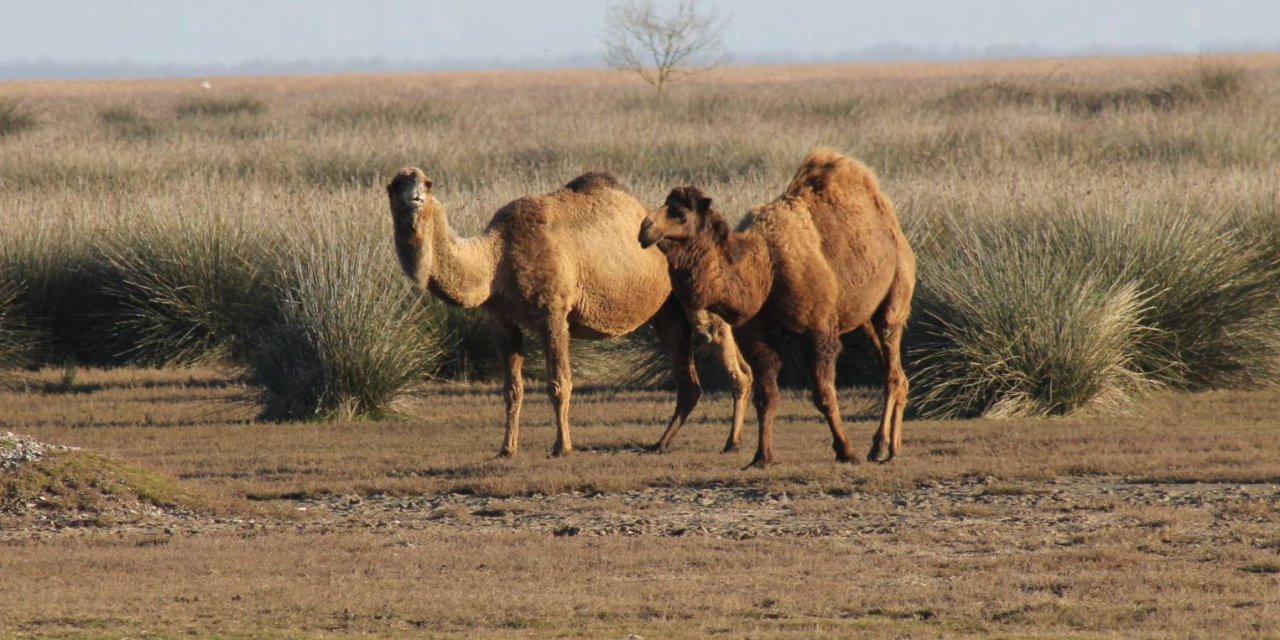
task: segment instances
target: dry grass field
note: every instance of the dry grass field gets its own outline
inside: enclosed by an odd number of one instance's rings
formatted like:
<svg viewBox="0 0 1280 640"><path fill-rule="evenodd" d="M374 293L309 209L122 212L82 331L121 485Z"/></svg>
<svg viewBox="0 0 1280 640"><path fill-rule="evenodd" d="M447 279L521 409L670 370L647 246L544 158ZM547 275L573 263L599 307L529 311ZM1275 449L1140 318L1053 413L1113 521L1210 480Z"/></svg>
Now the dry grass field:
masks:
<svg viewBox="0 0 1280 640"><path fill-rule="evenodd" d="M1280 53L1242 56L728 68L676 87L662 105L626 75L593 71L216 79L208 92L194 79L0 84L0 431L74 447L0 473L0 637L418 635L472 637L1277 637L1280 628L1280 172ZM672 408L646 340L574 345L578 380L572 410L576 456L551 459L552 420L533 357L520 456L498 461L502 410L482 323L411 294L394 261L383 182L403 164L424 166L458 230L473 234L501 204L520 194L551 190L584 170L611 170L654 205L676 184L699 183L732 218L775 196L806 151L821 144L849 151L877 170L922 261L907 363L915 402L936 417L908 416L902 456L889 465L838 465L806 392L790 389L780 415L776 468L746 471L755 433L749 418L744 453L719 455L730 412L724 394L707 395L669 455L645 454ZM869 443L878 399L872 389L846 384L841 399L856 446ZM841 362L842 382L867 383L865 353L854 339ZM377 410L361 411L344 394L373 395ZM268 422L272 406L294 406L291 418ZM338 370L346 388L310 373Z"/></svg>
<svg viewBox="0 0 1280 640"><path fill-rule="evenodd" d="M565 460L547 457L553 431L549 405L535 398L528 412L528 448L516 460L494 460L501 414L491 387L440 386L414 404L415 420L399 422L252 424L246 389L212 371L85 371L71 391L58 389L60 371L43 372L28 390L0 394L0 428L83 448L159 473L186 491L177 509L130 511L106 505L80 515L36 507L0 520L0 629L12 635L175 635L280 636L327 634L619 637L1009 636L1134 637L1268 637L1280 630L1280 434L1276 391L1158 395L1129 417L910 422L906 436L907 455L886 466L834 464L818 417L803 397L789 397L780 416L779 466L744 472L750 454L716 454L728 414L727 397L709 396L672 454L644 454L640 447L656 438L670 401L666 393L605 391L585 395L576 407L581 452ZM852 392L846 398L858 437L870 437L872 398Z"/></svg>

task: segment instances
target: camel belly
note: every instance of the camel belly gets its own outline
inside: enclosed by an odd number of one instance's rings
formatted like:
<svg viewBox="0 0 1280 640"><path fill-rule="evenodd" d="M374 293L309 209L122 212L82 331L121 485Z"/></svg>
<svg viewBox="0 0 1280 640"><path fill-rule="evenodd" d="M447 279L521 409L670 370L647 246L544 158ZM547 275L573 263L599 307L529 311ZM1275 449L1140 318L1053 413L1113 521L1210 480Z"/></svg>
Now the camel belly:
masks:
<svg viewBox="0 0 1280 640"><path fill-rule="evenodd" d="M596 339L616 337L632 332L653 318L670 295L670 287L664 271L647 278L631 278L621 281L613 281L609 286L595 286L587 279L582 284L581 295L569 314L570 330L574 337Z"/></svg>
<svg viewBox="0 0 1280 640"><path fill-rule="evenodd" d="M594 261L583 261L578 266L577 295L570 312L571 331L577 338L610 338L630 333L652 319L670 295L671 288L664 258L655 249L641 250L636 242L632 241L612 256L605 255Z"/></svg>

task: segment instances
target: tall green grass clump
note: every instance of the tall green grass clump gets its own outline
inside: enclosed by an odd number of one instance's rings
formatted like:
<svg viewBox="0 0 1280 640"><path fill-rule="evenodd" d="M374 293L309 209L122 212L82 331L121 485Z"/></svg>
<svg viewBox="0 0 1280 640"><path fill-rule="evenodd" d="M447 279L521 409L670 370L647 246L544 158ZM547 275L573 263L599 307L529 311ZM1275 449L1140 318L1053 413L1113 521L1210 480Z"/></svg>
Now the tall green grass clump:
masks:
<svg viewBox="0 0 1280 640"><path fill-rule="evenodd" d="M1065 415L1081 409L1119 410L1150 384L1135 363L1145 330L1140 321L1148 300L1135 285L1112 282L1100 273L1084 272L1055 260L1042 244L1011 234L998 238L971 239L958 250L921 256L920 272L925 275L917 291L911 341L917 385L922 392L917 402L924 414L939 417L995 417Z"/></svg>
<svg viewBox="0 0 1280 640"><path fill-rule="evenodd" d="M1274 247L1266 246L1265 238L1251 237L1216 210L1215 202L1191 203L1180 209L1136 207L1122 212L1076 212L1051 218L1044 232L1065 264L1093 264L1113 282L1133 283L1150 297L1140 321L1152 330L1144 334L1136 361L1142 371L1177 388L1201 389L1259 385L1275 381L1280 373L1280 273Z"/></svg>
<svg viewBox="0 0 1280 640"><path fill-rule="evenodd" d="M988 214L936 224L919 243L921 277L911 335L923 411L940 416L1009 415L1057 415L1088 407L1117 408L1136 392L1155 383L1183 390L1265 385L1280 377L1280 265L1266 235L1244 232L1265 227L1261 222L1242 228L1228 216L1214 213L1210 203L1185 203L1182 209L1147 204L1120 212L1078 208L1046 201L1043 209L1005 215Z"/></svg>
<svg viewBox="0 0 1280 640"><path fill-rule="evenodd" d="M30 129L34 128L38 123L36 111L24 101L16 98L0 97L0 137L16 135Z"/></svg>
<svg viewBox="0 0 1280 640"><path fill-rule="evenodd" d="M413 392L433 374L442 356L433 319L417 295L399 281L386 246L368 241L340 242L331 240L293 246L273 292L278 298L278 318L263 328L247 361L251 380L263 390L264 419L379 418L394 414L397 402Z"/></svg>
<svg viewBox="0 0 1280 640"><path fill-rule="evenodd" d="M101 256L115 276L103 284L107 292L118 300L117 318L112 327L118 343L127 347L122 355L132 362L155 366L175 366L227 362L245 353L252 335L269 319L274 303L267 285L274 258L262 231L199 216L166 222L153 215L134 224L113 229L101 244Z"/></svg>

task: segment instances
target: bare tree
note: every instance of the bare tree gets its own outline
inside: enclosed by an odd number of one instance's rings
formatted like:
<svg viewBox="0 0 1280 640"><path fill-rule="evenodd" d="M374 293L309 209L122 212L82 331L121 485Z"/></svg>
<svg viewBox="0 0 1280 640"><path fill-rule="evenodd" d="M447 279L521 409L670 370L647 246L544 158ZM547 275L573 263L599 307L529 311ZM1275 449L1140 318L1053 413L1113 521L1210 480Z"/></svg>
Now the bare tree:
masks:
<svg viewBox="0 0 1280 640"><path fill-rule="evenodd" d="M605 19L606 30L603 40L606 48L605 57L607 64L614 69L633 71L655 88L659 99L663 96L668 83L674 76L687 75L719 66L728 60L720 37L728 23L713 10L701 11L696 0L680 0L673 14L660 16L654 0L627 0L609 7Z"/></svg>

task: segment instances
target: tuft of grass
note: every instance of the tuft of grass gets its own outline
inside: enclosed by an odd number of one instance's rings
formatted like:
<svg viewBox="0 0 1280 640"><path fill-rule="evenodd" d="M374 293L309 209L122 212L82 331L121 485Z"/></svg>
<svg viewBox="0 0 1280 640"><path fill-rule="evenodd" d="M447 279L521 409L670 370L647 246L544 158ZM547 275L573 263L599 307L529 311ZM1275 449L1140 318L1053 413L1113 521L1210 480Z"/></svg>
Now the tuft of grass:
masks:
<svg viewBox="0 0 1280 640"><path fill-rule="evenodd" d="M1075 271L1048 257L1045 247L1015 236L985 242L975 240L953 253L922 258L920 272L930 274L918 288L912 346L917 365L915 377L924 393L917 396L922 414L944 417L1001 417L1063 415L1087 408L1117 410L1126 407L1136 394L1151 384L1136 368L1137 346L1144 332L1140 319L1148 300L1136 286L1109 283L1099 274Z"/></svg>
<svg viewBox="0 0 1280 640"><path fill-rule="evenodd" d="M37 126L38 120L35 109L21 99L9 97L0 97L0 137L16 135Z"/></svg>
<svg viewBox="0 0 1280 640"><path fill-rule="evenodd" d="M23 290L19 284L9 280L0 273L0 378L7 372L28 365L30 358L30 334L19 319L15 301Z"/></svg>
<svg viewBox="0 0 1280 640"><path fill-rule="evenodd" d="M127 104L119 104L104 108L99 111L99 118L104 128L110 133L118 137L128 140L145 140L153 138L159 131L158 127L150 120L141 114L135 106Z"/></svg>
<svg viewBox="0 0 1280 640"><path fill-rule="evenodd" d="M279 301L278 320L263 328L248 358L250 380L261 388L265 407L261 416L267 419L362 418L378 419L396 414L395 404L413 392L433 374L442 355L432 319L417 296L395 278L392 257L369 241L346 244L332 240L295 248L273 291Z"/></svg>
<svg viewBox="0 0 1280 640"><path fill-rule="evenodd" d="M1040 237L1061 265L1092 265L1107 282L1133 284L1148 297L1138 321L1149 330L1142 334L1134 361L1142 372L1175 387L1197 389L1260 385L1274 381L1280 373L1280 268L1272 247L1245 234L1213 209L1214 205L1189 203L1171 211L1162 207L1138 208L1118 213L1074 210L1038 221L1033 217L1022 218L1020 234Z"/></svg>
<svg viewBox="0 0 1280 640"><path fill-rule="evenodd" d="M163 223L151 217L136 225L114 229L102 243L101 254L116 276L103 285L107 292L119 300L116 322L112 326L120 345L127 345L123 355L133 362L164 366L225 362L242 353L256 329L266 321L274 304L266 287L268 272L274 268L267 238L244 227L216 219L186 218Z"/></svg>
<svg viewBox="0 0 1280 640"><path fill-rule="evenodd" d="M55 226L42 226L9 235L0 235L0 278L23 283L22 289L10 304L18 322L29 330L28 336L35 346L30 352L35 362L62 364L69 359L88 364L116 364L120 350L113 342L110 328L114 317L114 299L104 293L102 284L110 279L91 244Z"/></svg>
<svg viewBox="0 0 1280 640"><path fill-rule="evenodd" d="M175 114L179 117L218 117L242 115L259 115L267 112L267 104L261 99L250 96L222 97L202 97L186 100L175 107Z"/></svg>

